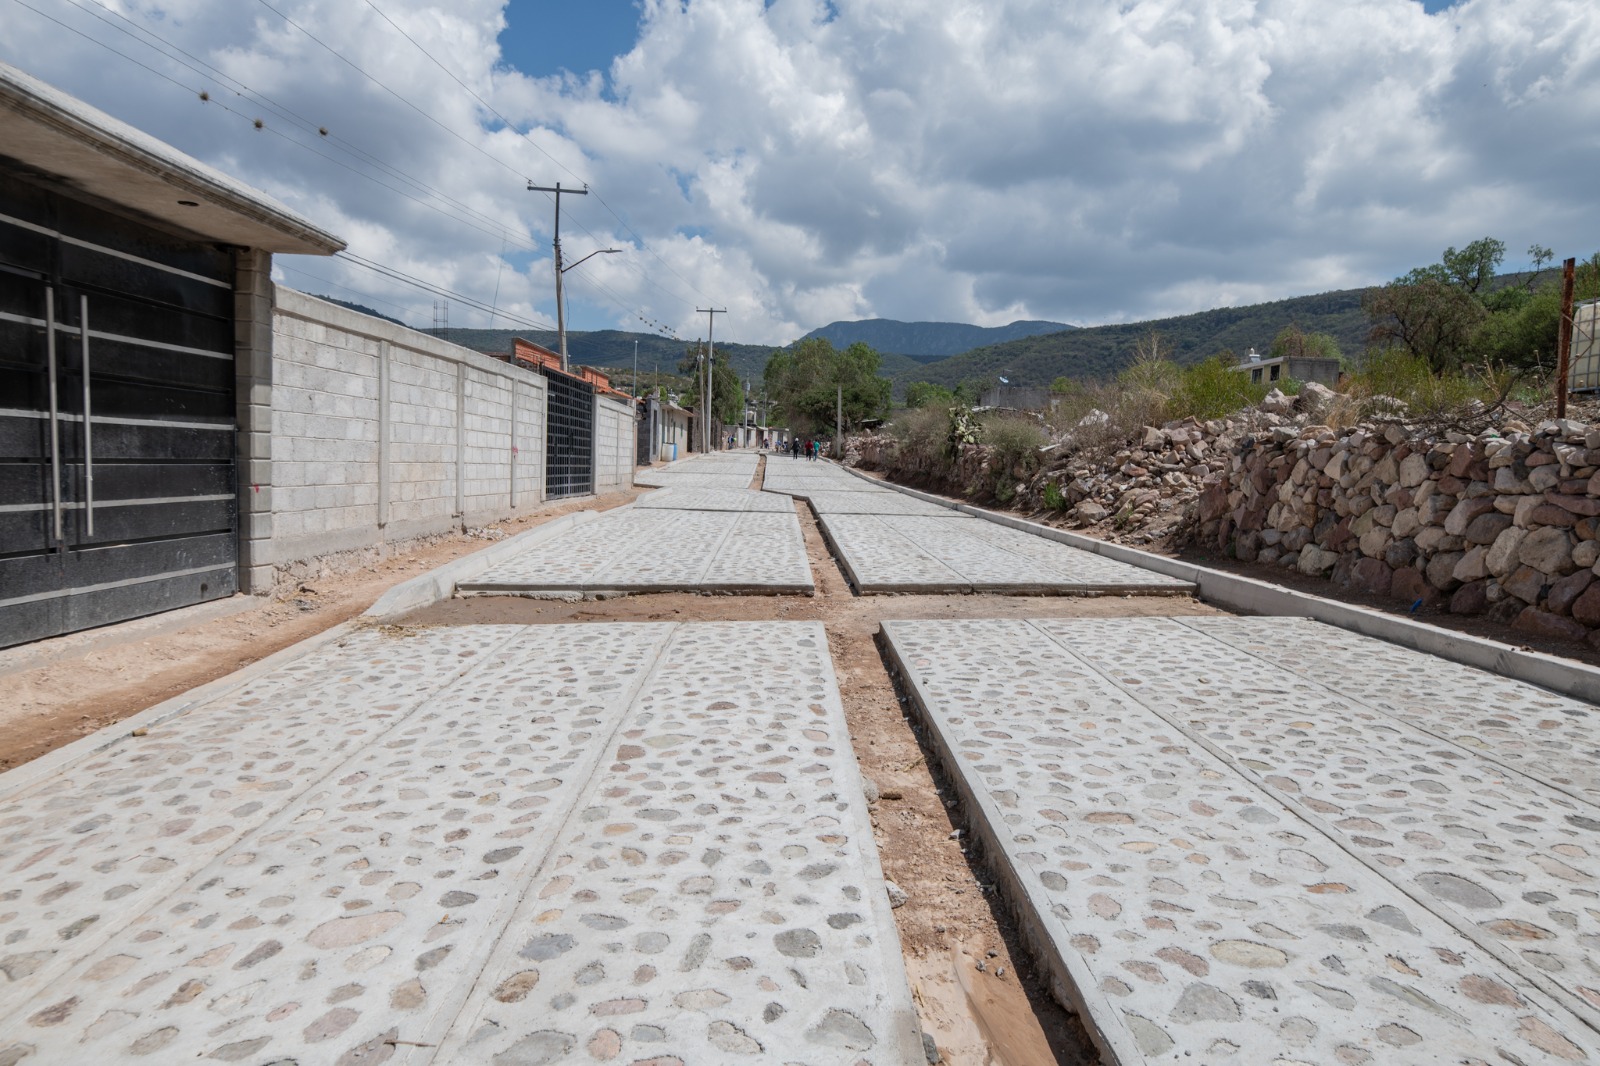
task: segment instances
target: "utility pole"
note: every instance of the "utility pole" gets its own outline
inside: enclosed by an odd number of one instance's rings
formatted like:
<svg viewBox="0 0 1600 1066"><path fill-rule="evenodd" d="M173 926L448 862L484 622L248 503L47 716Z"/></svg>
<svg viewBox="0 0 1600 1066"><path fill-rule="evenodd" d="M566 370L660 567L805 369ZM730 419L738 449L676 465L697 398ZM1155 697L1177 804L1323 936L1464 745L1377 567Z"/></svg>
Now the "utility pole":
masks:
<svg viewBox="0 0 1600 1066"><path fill-rule="evenodd" d="M536 186L530 182L527 190L555 193L555 222L553 243L558 321L559 353L561 360L561 369L564 373L569 371L566 337L563 291L563 272L560 236L560 198L563 193L571 195L588 195L588 189L578 189L564 188L558 181L553 188Z"/></svg>
<svg viewBox="0 0 1600 1066"><path fill-rule="evenodd" d="M638 396L638 341L636 340L634 344L633 375L632 392L636 399Z"/></svg>
<svg viewBox="0 0 1600 1066"><path fill-rule="evenodd" d="M726 309L697 308L695 313L707 313L709 322L707 356L703 378L702 435L706 452L711 451L711 436L710 432L712 387L711 382L714 369L714 316L718 313L726 313Z"/></svg>

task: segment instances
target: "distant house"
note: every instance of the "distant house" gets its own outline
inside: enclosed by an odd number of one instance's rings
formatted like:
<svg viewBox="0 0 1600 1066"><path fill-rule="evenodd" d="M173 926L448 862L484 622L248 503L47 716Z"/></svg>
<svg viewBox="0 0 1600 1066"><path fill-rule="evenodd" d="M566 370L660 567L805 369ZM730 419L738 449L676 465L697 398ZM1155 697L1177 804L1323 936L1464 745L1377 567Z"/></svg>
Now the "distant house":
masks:
<svg viewBox="0 0 1600 1066"><path fill-rule="evenodd" d="M979 406L993 409L1038 412L1044 412L1051 409L1055 401L1048 388L1005 385L998 385L985 390L980 397Z"/></svg>
<svg viewBox="0 0 1600 1066"><path fill-rule="evenodd" d="M1253 384L1272 384L1285 380L1292 380L1300 382L1315 382L1331 387L1337 386L1339 375L1339 360L1330 358L1282 356L1273 358L1263 357L1252 348L1243 361L1231 368L1235 372L1248 373Z"/></svg>

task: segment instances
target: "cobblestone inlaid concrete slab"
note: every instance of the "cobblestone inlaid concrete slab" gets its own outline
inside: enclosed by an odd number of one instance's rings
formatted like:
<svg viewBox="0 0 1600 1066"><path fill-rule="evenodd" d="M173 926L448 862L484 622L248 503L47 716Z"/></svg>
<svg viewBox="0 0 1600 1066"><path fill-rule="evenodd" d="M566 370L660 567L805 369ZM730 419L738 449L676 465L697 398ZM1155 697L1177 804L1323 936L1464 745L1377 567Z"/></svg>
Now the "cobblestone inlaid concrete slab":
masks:
<svg viewBox="0 0 1600 1066"><path fill-rule="evenodd" d="M1149 706L1164 706L1179 725L1205 740L1303 820L1318 822L1352 854L1362 858L1401 889L1417 896L1483 946L1600 1027L1600 853L1600 809L1351 698L1336 689L1271 666L1171 619L1123 619L1107 624L1042 622L1038 626Z"/></svg>
<svg viewBox="0 0 1600 1066"><path fill-rule="evenodd" d="M828 514L819 516L819 526L833 548L839 563L859 593L894 592L971 592L971 587L958 572L919 547L883 526L881 515Z"/></svg>
<svg viewBox="0 0 1600 1066"><path fill-rule="evenodd" d="M1166 716L1186 708L1188 691L1150 695L1139 679L1100 672L1057 639L1071 624L994 621L885 621L884 636L917 696L1001 878L1112 1062L1367 1063L1591 1062L1600 1051L1597 1033L1518 965L1509 965L1434 911L1435 895L1404 890L1349 850L1345 838L1303 818L1251 772ZM1180 655L1170 632L1159 642L1102 632L1086 640L1134 641L1151 660Z"/></svg>
<svg viewBox="0 0 1600 1066"><path fill-rule="evenodd" d="M781 459L770 461L763 478L763 489L767 491L800 496L808 496L814 492L880 492L887 491L869 481L841 472L830 474L812 473L794 473L785 469L785 462ZM827 470L826 466L816 470Z"/></svg>
<svg viewBox="0 0 1600 1066"><path fill-rule="evenodd" d="M635 507L641 509L698 510L742 512L793 513L794 502L786 497L745 489L731 490L712 488L673 487L646 494L635 503Z"/></svg>
<svg viewBox="0 0 1600 1066"><path fill-rule="evenodd" d="M945 507L889 490L862 491L858 490L844 491L828 490L810 492L805 496L817 514L843 514L916 515L962 518L966 516L950 507Z"/></svg>
<svg viewBox="0 0 1600 1066"><path fill-rule="evenodd" d="M0 974L0 996L10 1009L55 982L74 960L122 932L126 919L169 893L239 840L294 804L344 759L393 733L418 706L515 634L516 627L480 627L468 633L424 632L403 641L375 631L357 632L336 646L292 663L211 702L204 713L187 714L150 728L149 733L79 760L32 787L9 791L0 777Z"/></svg>
<svg viewBox="0 0 1600 1066"><path fill-rule="evenodd" d="M684 626L616 738L608 770L594 781L515 920L440 1053L441 1061L472 1063L536 1061L870 1063L917 1062L921 1051L860 785L820 623L763 623Z"/></svg>
<svg viewBox="0 0 1600 1066"><path fill-rule="evenodd" d="M1035 592L1065 594L1106 594L1129 593L1184 594L1193 590L1187 583L1011 529L963 516L957 518L915 515L829 514L818 515L823 531L834 543L846 569L860 593L927 592Z"/></svg>
<svg viewBox="0 0 1600 1066"><path fill-rule="evenodd" d="M1201 632L1284 669L1337 689L1344 695L1504 763L1518 771L1591 802L1600 802L1600 715L1593 706L1527 684L1305 619L1283 618L1269 620L1219 617L1185 621Z"/></svg>
<svg viewBox="0 0 1600 1066"><path fill-rule="evenodd" d="M155 890L105 896L128 879L125 870L65 862L76 885L56 898L93 897L112 935L41 930L58 953L48 985L29 980L27 955L10 957L0 984L0 1062L504 1063L603 1061L613 1041L622 1061L908 1063L921 1045L821 624L639 624L441 628L402 638L373 632L356 659L405 644L426 663L417 703L393 712L326 694L351 680L352 656L326 649L268 677L276 701L257 715L315 703L345 728L302 740L276 738L253 751L262 773L296 776L277 762L296 743L327 753L309 787L266 791L288 798ZM202 748L178 772L196 774L178 808L200 823L229 820L248 788L212 769ZM163 723L178 738L241 718L222 697ZM0 846L0 869L56 870L64 861L11 838ZM106 833L137 831L152 811L112 805ZM41 787L11 797L47 808L54 791ZM248 727L234 746L254 748Z"/></svg>
<svg viewBox="0 0 1600 1066"><path fill-rule="evenodd" d="M365 1047L375 1054L384 1039L437 1042L584 786L633 697L670 636L670 625L510 628L516 636L410 714L381 741L345 750L319 782L143 912L126 913L117 935L96 950L73 952L74 968L25 1003L5 995L16 1010L1 1026L38 1045L44 1059L69 1045L98 1063L156 1054L167 1061L330 1062ZM439 630L426 636L475 651L509 627ZM366 708L341 704L346 727L360 726Z"/></svg>
<svg viewBox="0 0 1600 1066"><path fill-rule="evenodd" d="M499 593L572 593L676 591L810 593L814 588L799 522L792 510L743 512L635 507L609 512L561 537L550 539L458 586L459 591Z"/></svg>
<svg viewBox="0 0 1600 1066"><path fill-rule="evenodd" d="M747 489L752 481L752 476L739 473L685 473L675 474L641 474L636 476L635 483L640 486L708 489L726 491L737 491Z"/></svg>
<svg viewBox="0 0 1600 1066"><path fill-rule="evenodd" d="M759 466L759 457L751 454L740 454L695 456L670 464L635 471L634 484L659 487L697 485L701 487L741 489L748 487Z"/></svg>

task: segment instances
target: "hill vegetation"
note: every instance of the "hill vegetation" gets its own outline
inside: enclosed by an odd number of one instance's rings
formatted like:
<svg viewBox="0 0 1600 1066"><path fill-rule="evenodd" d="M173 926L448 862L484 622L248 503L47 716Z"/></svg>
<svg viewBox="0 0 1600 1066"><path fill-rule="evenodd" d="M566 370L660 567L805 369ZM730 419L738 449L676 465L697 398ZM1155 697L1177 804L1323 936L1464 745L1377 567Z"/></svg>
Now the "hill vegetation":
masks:
<svg viewBox="0 0 1600 1066"><path fill-rule="evenodd" d="M662 375L673 374L686 351L693 351L694 343L677 341L654 334L615 330L569 331L567 335L569 359L574 364L605 368L624 380L631 374L634 363L635 341L638 345L638 364L641 381L647 381L659 363ZM554 350L559 346L556 332L525 329L484 329L450 328L422 331L478 352L501 355L510 351L512 338L519 337ZM769 357L777 349L773 346L718 342L715 347L719 360L725 355L739 380L759 381Z"/></svg>
<svg viewBox="0 0 1600 1066"><path fill-rule="evenodd" d="M1018 386L1046 386L1063 377L1086 381L1111 379L1134 361L1137 344L1153 331L1159 332L1179 365L1192 365L1226 351L1242 357L1250 347L1266 352L1281 331L1292 324L1305 332L1330 334L1347 355L1363 351L1370 324L1362 309L1363 289L1338 291L1247 306L1218 309L1158 320L1081 328L985 346L909 371L897 367L892 374L899 395L911 381L922 380L949 388L976 381L991 381L1001 376Z"/></svg>
<svg viewBox="0 0 1600 1066"><path fill-rule="evenodd" d="M907 322L883 319L837 321L806 334L802 340L822 337L841 350L855 343L864 343L880 352L907 356L918 363L928 363L982 346L996 344L1042 334L1053 333L1076 328L1064 323L1034 320L1019 320L1002 327L982 327L964 323L942 322Z"/></svg>

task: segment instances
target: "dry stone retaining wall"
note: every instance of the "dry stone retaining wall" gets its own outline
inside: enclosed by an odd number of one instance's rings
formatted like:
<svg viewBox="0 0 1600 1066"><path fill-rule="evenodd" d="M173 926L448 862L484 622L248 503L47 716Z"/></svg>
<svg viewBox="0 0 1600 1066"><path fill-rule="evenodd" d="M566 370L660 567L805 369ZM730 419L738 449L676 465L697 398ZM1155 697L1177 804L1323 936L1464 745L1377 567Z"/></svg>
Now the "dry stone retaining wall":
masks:
<svg viewBox="0 0 1600 1066"><path fill-rule="evenodd" d="M1532 429L1513 422L1474 436L1455 431L1427 437L1399 425L1365 425L1339 432L1323 425L1280 425L1242 440L1225 469L1208 477L1197 502L1198 536L1244 560L1295 568L1305 574L1327 576L1343 587L1463 614L1484 614L1530 634L1600 643L1600 582L1600 428L1568 420L1542 422Z"/></svg>

